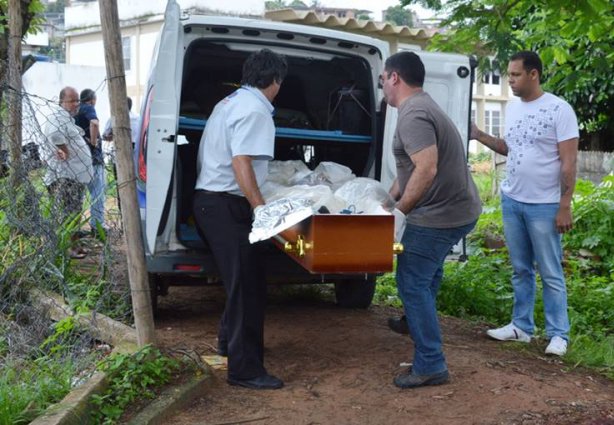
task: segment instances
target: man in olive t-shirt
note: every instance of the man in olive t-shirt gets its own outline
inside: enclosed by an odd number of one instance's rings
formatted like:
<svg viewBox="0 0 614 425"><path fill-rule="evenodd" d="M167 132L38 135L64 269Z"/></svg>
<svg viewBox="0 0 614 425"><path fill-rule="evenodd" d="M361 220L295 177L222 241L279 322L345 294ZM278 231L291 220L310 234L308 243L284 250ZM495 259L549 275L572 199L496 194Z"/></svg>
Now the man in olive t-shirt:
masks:
<svg viewBox="0 0 614 425"><path fill-rule="evenodd" d="M380 81L388 104L398 109L398 118L393 147L398 175L389 193L396 200L395 219L403 223L394 227L399 230L395 238L404 244L404 252L398 256L396 277L399 295L402 301L410 334L414 342L414 357L412 367L394 378L394 384L402 389L446 383L449 378L436 311L436 297L443 274L443 263L452 246L472 230L481 211L481 205L476 187L467 167L461 135L451 120L422 88L425 74L424 65L414 52L400 52L387 59Z"/></svg>

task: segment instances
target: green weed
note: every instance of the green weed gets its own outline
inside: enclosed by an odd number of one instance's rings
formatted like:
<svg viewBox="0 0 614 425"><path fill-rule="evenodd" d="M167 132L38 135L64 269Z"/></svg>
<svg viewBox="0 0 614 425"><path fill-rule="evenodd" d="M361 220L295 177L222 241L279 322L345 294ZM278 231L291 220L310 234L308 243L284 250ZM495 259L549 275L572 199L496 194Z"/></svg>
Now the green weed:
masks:
<svg viewBox="0 0 614 425"><path fill-rule="evenodd" d="M139 398L153 398L155 394L153 389L166 383L170 380L172 373L179 369L179 361L166 357L158 350L148 345L131 355L125 354L115 354L108 357L98 364L98 369L104 371L109 377L109 388L101 395L94 395L92 401L96 408L92 413L92 418L95 424L113 424L120 418L126 406Z"/></svg>
<svg viewBox="0 0 614 425"><path fill-rule="evenodd" d="M607 176L599 187L585 181L578 181L573 207L574 215L574 229L563 238L565 269L568 297L568 307L571 326L571 342L569 352L564 358L568 363L595 368L614 380L614 176ZM465 318L482 320L498 325L506 324L510 321L513 299L511 280L512 271L506 247L495 250L484 248L487 237L503 237L501 210L497 199L484 206L482 214L474 231L469 237L471 254L466 262L446 262L444 276L438 298L438 309L442 313ZM376 289L375 302L400 306L393 273L380 276ZM543 335L544 324L542 286L538 276L535 312L536 336Z"/></svg>

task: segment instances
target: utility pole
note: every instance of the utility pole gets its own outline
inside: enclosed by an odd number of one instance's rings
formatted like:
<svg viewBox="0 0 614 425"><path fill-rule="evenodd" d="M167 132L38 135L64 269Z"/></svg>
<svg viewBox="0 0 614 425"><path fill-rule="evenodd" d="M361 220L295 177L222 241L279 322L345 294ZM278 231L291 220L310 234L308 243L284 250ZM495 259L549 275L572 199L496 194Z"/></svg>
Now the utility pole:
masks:
<svg viewBox="0 0 614 425"><path fill-rule="evenodd" d="M117 0L99 0L99 4L108 84L109 84L110 101L113 120L113 137L116 148L116 160L118 179L117 185L122 207L121 212L124 229L124 234L127 250L127 259L133 309L138 345L155 344L154 324L150 293L145 264L143 241L140 220L139 208L136 194L135 175L132 158L131 134L127 102L127 95L121 43L121 35L118 15Z"/></svg>
<svg viewBox="0 0 614 425"><path fill-rule="evenodd" d="M21 156L22 136L22 83L21 72L22 62L21 58L22 52L21 45L23 34L22 9L22 5L20 0L9 0L9 8L8 12L9 20L8 79L7 99L8 101L8 116L7 122L11 172L10 177L10 189L15 190L18 186L22 177L22 160Z"/></svg>

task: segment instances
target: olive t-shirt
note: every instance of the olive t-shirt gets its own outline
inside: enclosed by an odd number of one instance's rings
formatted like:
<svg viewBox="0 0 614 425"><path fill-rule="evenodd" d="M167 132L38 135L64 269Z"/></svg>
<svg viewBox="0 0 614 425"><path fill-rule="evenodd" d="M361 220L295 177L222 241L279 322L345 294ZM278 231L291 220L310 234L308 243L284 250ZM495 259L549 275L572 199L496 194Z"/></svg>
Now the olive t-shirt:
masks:
<svg viewBox="0 0 614 425"><path fill-rule="evenodd" d="M426 92L421 92L410 97L399 107L397 124L393 144L393 152L395 157L399 187L402 195L415 167L410 156L432 145L436 145L438 153L437 173L431 186L407 217L409 223L420 226L436 228L449 228L463 226L476 220L481 212L481 205L478 193L466 163L464 148L460 134L452 121Z"/></svg>

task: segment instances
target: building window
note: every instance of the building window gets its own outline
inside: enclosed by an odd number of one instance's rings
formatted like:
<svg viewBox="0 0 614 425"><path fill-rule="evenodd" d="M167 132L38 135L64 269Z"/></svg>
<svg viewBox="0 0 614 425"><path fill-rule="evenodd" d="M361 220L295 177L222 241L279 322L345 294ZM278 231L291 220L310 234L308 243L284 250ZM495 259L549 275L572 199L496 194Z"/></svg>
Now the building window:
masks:
<svg viewBox="0 0 614 425"><path fill-rule="evenodd" d="M485 112L485 129L486 133L490 134L496 137L500 137L502 133L502 126L501 111L487 110Z"/></svg>
<svg viewBox="0 0 614 425"><path fill-rule="evenodd" d="M494 70L491 74L492 79L491 80L493 85L500 85L500 73L498 70Z"/></svg>
<svg viewBox="0 0 614 425"><path fill-rule="evenodd" d="M495 70L491 72L487 72L482 75L482 81L485 85L486 84L500 85L500 71L496 70Z"/></svg>
<svg viewBox="0 0 614 425"><path fill-rule="evenodd" d="M122 37L122 52L123 56L124 68L125 71L129 71L131 68L131 37Z"/></svg>

